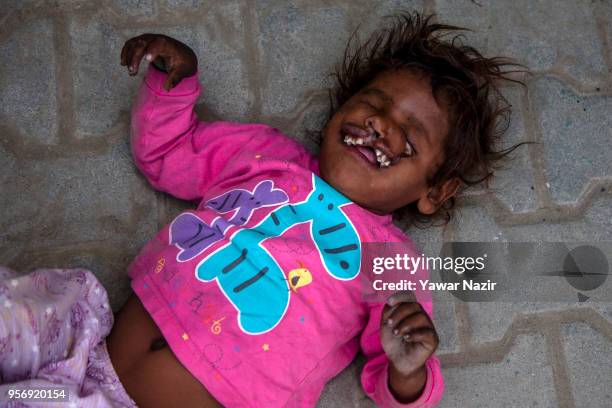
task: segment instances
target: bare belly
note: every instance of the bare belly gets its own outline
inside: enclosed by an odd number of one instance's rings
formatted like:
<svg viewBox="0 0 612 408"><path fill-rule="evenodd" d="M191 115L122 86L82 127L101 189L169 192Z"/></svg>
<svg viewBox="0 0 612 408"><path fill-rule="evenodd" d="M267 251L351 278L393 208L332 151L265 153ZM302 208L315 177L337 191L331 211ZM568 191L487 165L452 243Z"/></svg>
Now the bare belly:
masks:
<svg viewBox="0 0 612 408"><path fill-rule="evenodd" d="M142 408L151 407L175 407L180 406L189 407L193 406L204 407L221 407L199 381L180 363L166 343L159 329L136 295L132 294L126 303L115 317L115 323L107 340L108 349L113 366L129 396Z"/></svg>

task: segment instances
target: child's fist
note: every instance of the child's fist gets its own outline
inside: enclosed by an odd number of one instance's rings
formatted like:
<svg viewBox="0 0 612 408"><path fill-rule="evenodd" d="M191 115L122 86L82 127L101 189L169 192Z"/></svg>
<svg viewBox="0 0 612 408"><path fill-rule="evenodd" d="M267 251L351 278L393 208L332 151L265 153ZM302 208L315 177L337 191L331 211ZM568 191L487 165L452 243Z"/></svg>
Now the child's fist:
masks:
<svg viewBox="0 0 612 408"><path fill-rule="evenodd" d="M177 40L161 34L143 34L126 41L121 51L121 65L128 67L128 71L131 76L136 75L141 61L143 57L150 62L156 61L156 63L164 66L168 76L163 87L168 91L179 83L181 79L194 75L197 71L197 57L191 48Z"/></svg>
<svg viewBox="0 0 612 408"><path fill-rule="evenodd" d="M438 347L439 339L431 319L416 300L414 294L409 291L395 293L389 298L382 312L381 327L381 343L388 358L398 372L404 376L410 376L423 367L426 361Z"/></svg>

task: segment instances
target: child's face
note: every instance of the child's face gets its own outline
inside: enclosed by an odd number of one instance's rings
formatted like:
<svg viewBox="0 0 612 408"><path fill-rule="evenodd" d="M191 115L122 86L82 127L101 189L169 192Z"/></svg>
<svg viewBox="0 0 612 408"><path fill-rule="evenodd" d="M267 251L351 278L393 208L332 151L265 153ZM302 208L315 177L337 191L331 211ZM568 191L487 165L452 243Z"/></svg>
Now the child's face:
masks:
<svg viewBox="0 0 612 408"><path fill-rule="evenodd" d="M421 213L433 213L449 195L448 191L442 192L429 186L427 180L443 161L443 145L449 122L447 109L436 102L427 79L404 69L385 72L376 77L370 84L353 96L335 113L324 129L320 158L320 171L322 178L356 203L374 212L382 214L390 213L410 203L416 202Z"/></svg>

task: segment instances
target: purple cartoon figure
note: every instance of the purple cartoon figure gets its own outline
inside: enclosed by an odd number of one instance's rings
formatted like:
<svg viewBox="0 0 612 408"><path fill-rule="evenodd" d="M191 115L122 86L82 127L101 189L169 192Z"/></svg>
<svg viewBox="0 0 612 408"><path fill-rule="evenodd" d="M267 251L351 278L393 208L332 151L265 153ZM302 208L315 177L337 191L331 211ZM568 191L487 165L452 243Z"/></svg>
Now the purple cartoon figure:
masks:
<svg viewBox="0 0 612 408"><path fill-rule="evenodd" d="M233 225L242 225L248 221L255 209L262 207L271 206L284 203L288 201L287 194L282 190L278 189L274 189L273 182L269 180L258 183L253 192L241 189L232 190L206 202L205 206L212 208L222 214L238 209L229 221Z"/></svg>
<svg viewBox="0 0 612 408"><path fill-rule="evenodd" d="M228 228L232 225L242 225L246 223L257 208L272 206L288 202L288 196L282 189L274 189L273 181L265 180L256 185L252 192L244 189L235 189L207 201L204 205L222 214L235 211L232 217L228 220L219 216L209 225L192 213L184 213L178 216L172 223L170 227L170 243L175 245L180 249L177 259L180 263L194 258L216 242L222 239Z"/></svg>

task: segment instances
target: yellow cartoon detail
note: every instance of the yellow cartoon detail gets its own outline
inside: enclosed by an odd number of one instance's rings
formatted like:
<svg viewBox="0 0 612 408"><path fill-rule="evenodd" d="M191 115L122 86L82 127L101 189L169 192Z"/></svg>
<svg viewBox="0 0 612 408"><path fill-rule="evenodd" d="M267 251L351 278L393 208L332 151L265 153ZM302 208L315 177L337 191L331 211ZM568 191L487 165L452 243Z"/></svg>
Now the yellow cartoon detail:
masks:
<svg viewBox="0 0 612 408"><path fill-rule="evenodd" d="M165 264L165 260L162 256L157 262L157 263L155 270L156 275L162 271Z"/></svg>
<svg viewBox="0 0 612 408"><path fill-rule="evenodd" d="M224 315L222 318L218 320L214 320L212 325L211 326L211 332L216 335L221 333L222 329L221 326L221 322L225 319Z"/></svg>
<svg viewBox="0 0 612 408"><path fill-rule="evenodd" d="M300 267L289 271L288 276L288 281L291 288L294 292L299 288L307 285L312 282L312 276L308 269L304 267L302 263L298 261Z"/></svg>

